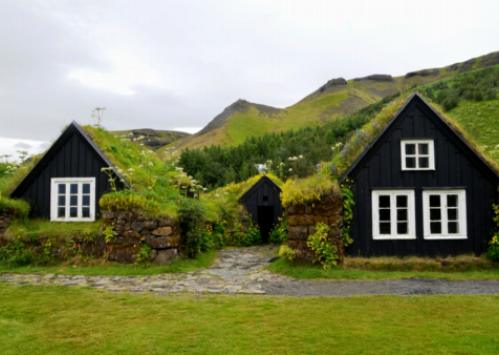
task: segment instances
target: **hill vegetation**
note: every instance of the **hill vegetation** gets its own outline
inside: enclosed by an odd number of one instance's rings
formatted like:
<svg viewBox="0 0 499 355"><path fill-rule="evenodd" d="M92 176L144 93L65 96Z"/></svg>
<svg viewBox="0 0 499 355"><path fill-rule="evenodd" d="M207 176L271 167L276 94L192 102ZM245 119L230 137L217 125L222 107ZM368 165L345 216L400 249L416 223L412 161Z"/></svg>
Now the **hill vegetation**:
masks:
<svg viewBox="0 0 499 355"><path fill-rule="evenodd" d="M187 148L194 149L212 145L227 146L237 146L252 137L258 137L268 133L276 133L296 129L319 126L345 116L350 115L384 98L444 79L451 78L464 72L493 66L499 63L499 51L463 62L440 68L427 69L411 72L403 76L393 77L389 75L377 74L350 80L339 78L330 80L317 90L295 104L281 109L239 100L228 107L199 133L180 140L159 150L162 157L177 156L179 152Z"/></svg>
<svg viewBox="0 0 499 355"><path fill-rule="evenodd" d="M418 86L404 93L402 97L390 96L355 113L326 123L321 126L310 127L279 133L272 133L249 139L235 147L213 146L195 150L186 149L180 156L179 163L186 172L208 188L222 186L230 182L242 181L258 173L257 164L264 164L264 168L284 180L290 177L302 177L316 173L318 163L331 160L334 154L335 169L344 170L378 130L371 126L381 127L389 120L411 92L420 91L436 104L441 104L454 124L460 126L468 138L473 142L493 160L499 161L499 101L497 97L499 78L499 64L493 67L461 73L434 83ZM375 121L361 130L359 129L373 120ZM348 144L343 146L348 139Z"/></svg>

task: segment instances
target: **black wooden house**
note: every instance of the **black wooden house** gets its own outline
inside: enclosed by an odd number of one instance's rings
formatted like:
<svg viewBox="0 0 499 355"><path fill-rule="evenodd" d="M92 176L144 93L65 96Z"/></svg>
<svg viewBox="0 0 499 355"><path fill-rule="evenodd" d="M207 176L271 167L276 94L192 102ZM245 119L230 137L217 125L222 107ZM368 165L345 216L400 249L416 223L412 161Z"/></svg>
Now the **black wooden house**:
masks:
<svg viewBox="0 0 499 355"><path fill-rule="evenodd" d="M115 175L117 187L123 187L125 183L113 165L86 132L76 122L72 122L63 132L11 194L12 198L22 198L29 202L31 208L30 217L48 218L53 221L94 221L99 213L98 201L103 194L110 191L109 174ZM109 168L109 173L102 172L102 168Z"/></svg>
<svg viewBox="0 0 499 355"><path fill-rule="evenodd" d="M278 185L274 183L271 179L266 176L263 176L249 189L242 196L239 200L241 204L245 207L252 217L254 224L259 227L263 242L268 241L269 233L277 222L279 217L282 215L282 207L280 197L281 190Z"/></svg>
<svg viewBox="0 0 499 355"><path fill-rule="evenodd" d="M419 95L414 94L387 125L380 135L363 153L342 177L351 179L356 202L351 233L354 243L350 246L349 253L355 255L444 255L466 253L480 254L486 250L488 241L493 232L492 205L496 200L499 179L496 170L481 157L452 126L425 102Z"/></svg>

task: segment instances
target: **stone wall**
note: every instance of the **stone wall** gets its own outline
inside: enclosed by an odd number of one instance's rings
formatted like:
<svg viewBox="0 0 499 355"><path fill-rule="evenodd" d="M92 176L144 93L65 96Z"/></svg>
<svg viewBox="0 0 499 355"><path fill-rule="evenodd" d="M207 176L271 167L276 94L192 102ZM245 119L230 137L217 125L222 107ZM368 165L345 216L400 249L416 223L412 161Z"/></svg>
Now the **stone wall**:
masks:
<svg viewBox="0 0 499 355"><path fill-rule="evenodd" d="M296 251L296 256L298 260L313 261L313 252L308 248L306 244L308 236L315 232L315 224L320 223L327 224L331 230L329 237L332 243L336 245L338 252L340 264L343 261L344 249L341 236L342 216L342 198L340 193L333 192L330 194L322 197L320 200L308 203L291 205L286 208L286 212L288 225L288 245Z"/></svg>
<svg viewBox="0 0 499 355"><path fill-rule="evenodd" d="M179 229L175 220L167 217L157 218L153 218L132 212L123 212L103 212L102 217L105 226L110 226L116 234L112 241L107 244L108 259L112 261L125 262L134 262L139 251L142 245L146 244L152 249L150 261L162 264L169 262L179 254L180 234Z"/></svg>

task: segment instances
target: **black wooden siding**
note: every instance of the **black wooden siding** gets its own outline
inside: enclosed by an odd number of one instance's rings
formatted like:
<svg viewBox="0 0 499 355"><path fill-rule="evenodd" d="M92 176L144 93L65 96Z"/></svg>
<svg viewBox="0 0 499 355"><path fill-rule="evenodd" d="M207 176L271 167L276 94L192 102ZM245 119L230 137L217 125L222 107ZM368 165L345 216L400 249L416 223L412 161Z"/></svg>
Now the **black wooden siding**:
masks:
<svg viewBox="0 0 499 355"><path fill-rule="evenodd" d="M240 201L251 215L254 223L258 225L258 206L273 206L274 222L275 224L278 218L282 215L282 207L280 197L281 189L273 182L268 177L264 176L241 197Z"/></svg>
<svg viewBox="0 0 499 355"><path fill-rule="evenodd" d="M66 130L46 154L34 169L12 194L13 197L25 199L31 206L30 217L50 218L50 200L51 178L64 177L96 177L96 216L98 216L99 210L98 202L101 196L110 190L110 188L107 175L100 170L108 165L82 135L76 126L71 125Z"/></svg>
<svg viewBox="0 0 499 355"><path fill-rule="evenodd" d="M492 205L496 200L498 178L449 128L417 95L409 103L398 117L349 174L353 180L356 203L352 228L352 235L354 242L349 249L349 253L355 255L444 255L466 253L481 253L485 251L493 231L492 214ZM461 188L466 190L467 222L468 240L423 240L423 227L422 191L429 188L439 189L452 188ZM396 189L399 188L415 189L416 240L373 240L372 236L371 191L377 189ZM401 171L401 153L400 140L411 139L433 139L435 152L435 171Z"/></svg>

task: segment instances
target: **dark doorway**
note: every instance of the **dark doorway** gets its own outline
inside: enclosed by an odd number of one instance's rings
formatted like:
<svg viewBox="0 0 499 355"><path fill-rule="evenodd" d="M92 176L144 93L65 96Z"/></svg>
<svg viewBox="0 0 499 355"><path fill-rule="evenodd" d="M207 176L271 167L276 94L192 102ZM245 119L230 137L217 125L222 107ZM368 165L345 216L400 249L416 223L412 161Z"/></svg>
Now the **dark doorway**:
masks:
<svg viewBox="0 0 499 355"><path fill-rule="evenodd" d="M260 229L261 236L264 243L268 242L269 238L270 231L272 230L274 222L274 206L257 206L257 215L258 225Z"/></svg>

